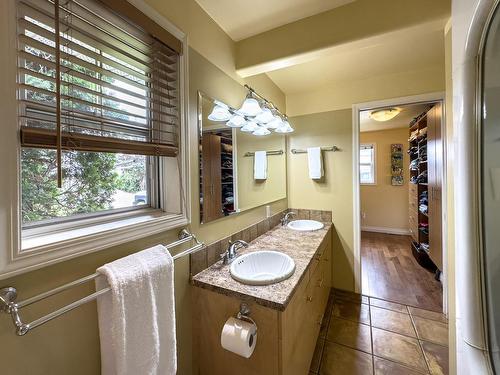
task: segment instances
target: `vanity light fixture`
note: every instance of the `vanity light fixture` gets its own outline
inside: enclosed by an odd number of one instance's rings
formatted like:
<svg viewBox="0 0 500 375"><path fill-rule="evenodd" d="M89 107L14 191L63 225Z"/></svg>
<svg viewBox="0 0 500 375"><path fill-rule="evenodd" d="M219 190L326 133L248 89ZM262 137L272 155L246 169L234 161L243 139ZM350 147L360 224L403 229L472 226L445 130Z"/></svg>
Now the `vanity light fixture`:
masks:
<svg viewBox="0 0 500 375"><path fill-rule="evenodd" d="M256 130L251 134L258 136L265 136L271 134L271 133L267 128L260 126L259 126L257 130Z"/></svg>
<svg viewBox="0 0 500 375"><path fill-rule="evenodd" d="M266 124L274 120L274 116L270 108L264 108L260 114L255 117L255 121L262 124Z"/></svg>
<svg viewBox="0 0 500 375"><path fill-rule="evenodd" d="M254 121L247 121L247 122L241 129L241 131L246 132L252 133L256 131L259 127Z"/></svg>
<svg viewBox="0 0 500 375"><path fill-rule="evenodd" d="M372 119L376 121L382 122L390 120L397 116L401 111L401 109L397 108L385 108L387 109L376 110L371 112L369 116Z"/></svg>
<svg viewBox="0 0 500 375"><path fill-rule="evenodd" d="M214 121L226 121L227 126L233 128L241 128L241 131L252 133L255 135L262 136L271 134L271 129L278 133L289 133L295 130L290 126L286 114L281 113L274 104L255 92L249 85L244 85L248 92L241 108L237 110L219 101L214 100L214 107L207 119Z"/></svg>
<svg viewBox="0 0 500 375"><path fill-rule="evenodd" d="M265 125L268 129L277 129L283 126L284 123L281 117L277 115L275 115L273 120Z"/></svg>
<svg viewBox="0 0 500 375"><path fill-rule="evenodd" d="M238 112L246 116L253 117L257 116L258 115L262 112L262 108L260 106L258 102L255 98L253 98L251 93L249 93L246 98Z"/></svg>
<svg viewBox="0 0 500 375"><path fill-rule="evenodd" d="M239 128L244 126L247 122L244 117L238 114L234 114L229 120L226 124L228 126L234 128Z"/></svg>
<svg viewBox="0 0 500 375"><path fill-rule="evenodd" d="M288 121L289 120L285 120L283 126L280 127L275 130L276 133L290 133L294 131L294 130L290 125Z"/></svg>
<svg viewBox="0 0 500 375"><path fill-rule="evenodd" d="M208 119L212 121L226 121L230 119L231 117L231 113L229 112L229 108L226 104L216 101L215 100L215 105L212 111L208 116Z"/></svg>

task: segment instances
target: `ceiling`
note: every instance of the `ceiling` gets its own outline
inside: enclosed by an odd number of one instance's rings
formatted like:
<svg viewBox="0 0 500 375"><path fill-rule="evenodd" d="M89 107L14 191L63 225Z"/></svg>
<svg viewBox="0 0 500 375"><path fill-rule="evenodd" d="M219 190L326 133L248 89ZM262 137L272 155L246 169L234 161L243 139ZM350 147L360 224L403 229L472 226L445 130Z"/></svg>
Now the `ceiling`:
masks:
<svg viewBox="0 0 500 375"><path fill-rule="evenodd" d="M373 111L364 111L360 112L360 131L363 132L387 130L402 128L407 128L412 119L420 114L429 108L429 104L414 104L416 105L397 106L402 110L397 116L390 120L384 122L380 122L370 119L369 115Z"/></svg>
<svg viewBox="0 0 500 375"><path fill-rule="evenodd" d="M324 12L355 1L356 0L254 0L250 1L246 0L195 0L235 42L295 21L320 13Z"/></svg>
<svg viewBox="0 0 500 375"><path fill-rule="evenodd" d="M285 94L290 94L311 91L330 86L335 83L357 80L361 80L376 76L420 70L426 67L433 67L444 64L444 34L442 29L431 30L423 28L415 28L402 33L392 33L386 36L378 37L373 40L354 43L337 48L332 48L330 53L312 61L269 72L266 73Z"/></svg>

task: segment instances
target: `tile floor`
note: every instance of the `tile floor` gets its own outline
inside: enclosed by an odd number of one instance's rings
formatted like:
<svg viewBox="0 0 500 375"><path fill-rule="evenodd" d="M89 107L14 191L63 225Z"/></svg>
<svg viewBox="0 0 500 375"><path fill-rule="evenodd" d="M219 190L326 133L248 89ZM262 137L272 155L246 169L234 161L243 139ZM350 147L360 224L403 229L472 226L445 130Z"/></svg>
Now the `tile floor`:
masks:
<svg viewBox="0 0 500 375"><path fill-rule="evenodd" d="M448 375L448 324L443 314L339 290L332 290L311 365L310 374L329 375L406 375L421 374Z"/></svg>

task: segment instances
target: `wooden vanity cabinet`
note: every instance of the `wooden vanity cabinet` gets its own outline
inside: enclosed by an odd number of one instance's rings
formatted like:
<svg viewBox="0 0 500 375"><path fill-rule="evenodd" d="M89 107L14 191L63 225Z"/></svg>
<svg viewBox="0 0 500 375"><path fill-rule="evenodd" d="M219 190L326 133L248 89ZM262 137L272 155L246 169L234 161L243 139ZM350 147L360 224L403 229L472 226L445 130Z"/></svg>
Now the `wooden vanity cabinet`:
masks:
<svg viewBox="0 0 500 375"><path fill-rule="evenodd" d="M274 309L262 306L251 300L229 296L197 287L193 288L193 325L194 355L199 374L238 375L254 374L279 375L303 375L308 374L332 283L332 243L330 230L325 237L316 254L293 293L292 298L284 311ZM251 310L250 316L256 321L258 328L258 337L255 351L248 360L222 348L220 342L220 334L227 319L238 312L240 303L246 301Z"/></svg>
<svg viewBox="0 0 500 375"><path fill-rule="evenodd" d="M324 241L308 270L286 309L280 315L280 348L282 359L282 365L280 374L293 375L308 374L316 343L319 333L331 286L331 243L330 236L327 236Z"/></svg>

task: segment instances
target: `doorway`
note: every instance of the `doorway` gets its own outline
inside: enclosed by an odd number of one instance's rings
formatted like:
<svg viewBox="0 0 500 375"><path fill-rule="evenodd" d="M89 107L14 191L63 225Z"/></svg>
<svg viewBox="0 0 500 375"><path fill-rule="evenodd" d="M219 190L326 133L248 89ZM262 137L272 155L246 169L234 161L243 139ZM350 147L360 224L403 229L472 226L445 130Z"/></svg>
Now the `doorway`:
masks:
<svg viewBox="0 0 500 375"><path fill-rule="evenodd" d="M433 311L446 312L446 260L444 208L445 196L445 147L443 94L433 94L423 96L404 98L356 105L353 109L354 139L353 149L355 190L354 194L355 262L356 266L355 275L357 292L369 296Z"/></svg>

